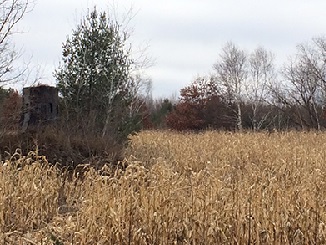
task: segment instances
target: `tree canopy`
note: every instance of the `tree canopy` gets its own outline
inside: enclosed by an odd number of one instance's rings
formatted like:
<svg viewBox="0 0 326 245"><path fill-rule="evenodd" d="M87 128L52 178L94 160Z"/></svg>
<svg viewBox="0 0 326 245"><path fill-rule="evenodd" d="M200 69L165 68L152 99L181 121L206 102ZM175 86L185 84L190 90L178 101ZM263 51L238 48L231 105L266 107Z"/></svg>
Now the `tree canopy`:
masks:
<svg viewBox="0 0 326 245"><path fill-rule="evenodd" d="M130 105L135 101L134 84L131 74L134 62L131 58L130 53L130 45L127 44L128 33L122 32L119 24L115 21L110 19L105 12L98 13L95 7L82 21L63 45L62 62L59 67L55 72L55 76L58 82L57 86L61 95L67 119L76 120L82 124L87 124L87 127L91 126L94 133L99 133L103 136L119 132L125 135L129 133L133 130L128 126L135 116L130 109Z"/></svg>

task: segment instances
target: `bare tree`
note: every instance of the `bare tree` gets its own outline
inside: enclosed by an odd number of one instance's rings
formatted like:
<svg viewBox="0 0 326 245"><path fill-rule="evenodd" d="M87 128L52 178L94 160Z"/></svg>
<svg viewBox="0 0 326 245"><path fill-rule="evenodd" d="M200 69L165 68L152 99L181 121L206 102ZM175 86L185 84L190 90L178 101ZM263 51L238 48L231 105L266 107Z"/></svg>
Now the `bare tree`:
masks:
<svg viewBox="0 0 326 245"><path fill-rule="evenodd" d="M284 80L276 89L276 87L272 88L273 96L279 104L281 109L288 108L292 108L291 112L296 124L303 128L314 128L320 130L322 127L321 119L322 120L323 109L322 109L325 104L326 72L326 42L325 38L314 38L311 43L297 45L297 54L295 58L291 60L288 64L284 66L282 73Z"/></svg>
<svg viewBox="0 0 326 245"><path fill-rule="evenodd" d="M265 111L266 107L269 94L268 87L272 84L276 77L274 62L274 55L270 52L266 51L263 47L259 47L250 54L249 60L249 74L246 86L247 97L251 106L251 113L250 117L253 129L255 130L259 130L267 120L271 111Z"/></svg>
<svg viewBox="0 0 326 245"><path fill-rule="evenodd" d="M236 104L235 117L236 115L237 128L241 131L243 127L242 116L242 110L241 105L243 101L244 97L244 84L246 80L248 75L247 62L247 56L244 51L239 49L232 42L228 42L224 47L220 56L219 60L215 63L213 67L216 72L216 78L218 83L221 83L221 88L230 104Z"/></svg>
<svg viewBox="0 0 326 245"><path fill-rule="evenodd" d="M16 32L15 28L18 22L20 22L24 16L31 8L32 2L29 0L0 0L0 54L0 85L6 83L15 79L21 74L12 75L13 69L13 62L18 58L19 54L15 51L13 46L11 42L11 36Z"/></svg>

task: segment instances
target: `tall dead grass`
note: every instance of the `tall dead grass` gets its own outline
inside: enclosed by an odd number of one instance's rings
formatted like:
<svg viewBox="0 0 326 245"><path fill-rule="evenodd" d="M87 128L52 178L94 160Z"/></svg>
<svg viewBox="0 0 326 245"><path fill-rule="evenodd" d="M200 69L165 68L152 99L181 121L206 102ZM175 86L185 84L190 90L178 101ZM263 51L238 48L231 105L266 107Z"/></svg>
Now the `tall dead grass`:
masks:
<svg viewBox="0 0 326 245"><path fill-rule="evenodd" d="M86 170L81 178L76 174L68 181L65 176L54 167L49 166L44 158L32 153L28 156L24 157L17 154L6 161L0 168L0 226L1 242L11 244L322 244L326 244L325 210L326 190L325 181L326 168L325 161L326 133L300 133L296 132L268 134L262 133L243 133L207 132L196 134L184 134L165 131L145 131L131 138L129 146L125 151L126 160L115 167L104 166L100 174L92 169Z"/></svg>

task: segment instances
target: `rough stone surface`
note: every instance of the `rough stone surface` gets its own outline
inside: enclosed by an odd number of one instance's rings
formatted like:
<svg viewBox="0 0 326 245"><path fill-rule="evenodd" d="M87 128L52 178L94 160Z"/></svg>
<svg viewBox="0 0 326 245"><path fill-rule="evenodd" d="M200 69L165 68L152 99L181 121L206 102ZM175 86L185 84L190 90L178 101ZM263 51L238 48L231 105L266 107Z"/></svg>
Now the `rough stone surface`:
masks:
<svg viewBox="0 0 326 245"><path fill-rule="evenodd" d="M28 129L36 128L50 123L57 119L58 115L58 92L57 88L45 85L41 85L36 87L27 87L23 89L23 105L22 126L22 130L25 131Z"/></svg>

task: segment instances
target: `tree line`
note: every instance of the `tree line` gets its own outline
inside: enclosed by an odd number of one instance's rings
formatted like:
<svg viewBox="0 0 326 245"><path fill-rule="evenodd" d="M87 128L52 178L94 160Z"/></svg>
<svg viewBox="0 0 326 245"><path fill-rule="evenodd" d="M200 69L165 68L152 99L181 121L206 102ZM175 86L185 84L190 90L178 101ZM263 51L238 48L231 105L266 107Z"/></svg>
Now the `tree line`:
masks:
<svg viewBox="0 0 326 245"><path fill-rule="evenodd" d="M94 142L106 142L109 146L125 144L129 134L145 129L203 130L208 129L231 130L289 130L293 129L306 130L323 130L326 126L325 108L326 88L326 37L313 38L309 43L298 44L294 57L280 69L276 67L274 54L261 46L249 52L238 47L235 43L229 42L224 45L212 67L211 73L200 76L180 90L180 96L175 102L168 98L159 100L150 98L151 80L141 75L144 68L143 63L132 56L132 45L129 41L130 35L122 25L105 11L100 12L95 8L89 11L63 43L61 61L54 73L60 97L60 116L55 127L71 140L68 136L86 139L84 143L87 149L94 149ZM10 36L14 34L13 28L28 11L29 2L20 0L0 2L3 11L3 22L0 28L0 85L10 81L19 81L21 73L13 71L13 62L17 55L10 43ZM1 133L6 129L14 130L19 128L21 97L17 91L0 87L0 117Z"/></svg>
<svg viewBox="0 0 326 245"><path fill-rule="evenodd" d="M207 128L241 130L289 130L293 129L302 130L320 130L325 128L326 124L325 112L326 64L326 39L323 37L314 38L308 43L298 45L296 54L280 69L276 69L273 54L262 47L259 47L248 53L238 47L232 42L228 42L223 48L216 62L210 75L196 78L192 83L181 90L180 99L166 118L168 127L180 130L194 130Z"/></svg>

